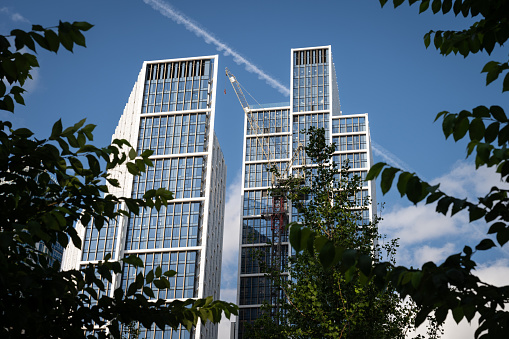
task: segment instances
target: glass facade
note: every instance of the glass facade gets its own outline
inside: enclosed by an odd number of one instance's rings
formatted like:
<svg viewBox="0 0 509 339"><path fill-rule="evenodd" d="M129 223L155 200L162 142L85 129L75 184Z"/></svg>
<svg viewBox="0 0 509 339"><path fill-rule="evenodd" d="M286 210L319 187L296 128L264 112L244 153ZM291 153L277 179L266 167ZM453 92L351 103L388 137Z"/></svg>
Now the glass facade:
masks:
<svg viewBox="0 0 509 339"><path fill-rule="evenodd" d="M337 144L333 159L338 164L349 163L348 177L358 176L363 179L372 162L367 114L349 115L341 115L338 93L336 79L330 46L316 48L296 49L291 51L292 67L290 109L266 108L262 111L253 111L246 120L245 138L241 225L241 246L239 256L238 304L240 309L237 326L238 338L244 338L244 326L259 317L261 313L260 307L263 302L270 302L274 292L262 269L271 262L271 243L277 239L281 244L281 271L284 278L290 250L288 243L288 231L284 230L281 235L274 236L270 219L268 217L272 210L272 199L268 190L272 185L272 175L267 169L267 156L271 159L271 164L279 167L284 172L288 163L293 158L291 173L282 173L290 175L298 173L303 165L311 163L301 151L298 157L294 155L295 150L308 143L306 132L312 127L324 129L327 142ZM369 210L360 211L359 223L367 223L376 210L376 197L370 183L364 182L362 188L351 201L360 207L365 198L371 197L373 203ZM288 220L299 221L299 215L291 205L285 203L284 210L288 212Z"/></svg>
<svg viewBox="0 0 509 339"><path fill-rule="evenodd" d="M151 160L154 165L137 177L131 176L126 170L113 173L124 186L116 194L141 199L147 190L164 188L172 192L174 199L158 210L149 208L141 210L139 214L112 220L99 231L91 225L84 227L83 250L80 257L83 264L104 259L106 254L111 253L114 259L135 255L144 261L144 269L124 264L122 273L114 278L113 287L127 288L139 273L161 266L163 271L173 270L178 273L170 279L171 289L160 290L152 286L155 296L168 300L184 298L203 298L210 295L218 299L220 285L226 170L223 156L213 130L213 123L215 112L215 91L217 75L217 56L197 58L146 62L113 137L126 139L136 147L138 154L146 150L153 150ZM217 326L200 324L190 333L183 329L163 331L155 327L145 328L140 325L140 338L217 338Z"/></svg>

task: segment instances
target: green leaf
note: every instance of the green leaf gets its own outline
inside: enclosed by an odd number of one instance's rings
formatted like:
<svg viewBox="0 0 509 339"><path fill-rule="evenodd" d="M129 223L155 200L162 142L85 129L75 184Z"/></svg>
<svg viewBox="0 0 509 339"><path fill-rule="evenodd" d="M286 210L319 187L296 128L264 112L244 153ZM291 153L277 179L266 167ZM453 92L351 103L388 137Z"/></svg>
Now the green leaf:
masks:
<svg viewBox="0 0 509 339"><path fill-rule="evenodd" d="M485 210L474 205L473 205L469 207L469 221L471 222L477 220L481 218L485 215L486 211Z"/></svg>
<svg viewBox="0 0 509 339"><path fill-rule="evenodd" d="M455 122L454 126L453 137L455 141L457 141L463 138L466 134L469 128L469 120L466 118L464 118L460 120L459 119Z"/></svg>
<svg viewBox="0 0 509 339"><path fill-rule="evenodd" d="M487 30L484 35L483 40L483 46L487 53L489 54L493 51L496 41L494 30Z"/></svg>
<svg viewBox="0 0 509 339"><path fill-rule="evenodd" d="M405 0L393 0L394 8L396 8L401 5L404 1Z"/></svg>
<svg viewBox="0 0 509 339"><path fill-rule="evenodd" d="M44 31L44 36L48 44L48 49L56 53L58 51L60 44L60 43L59 39L57 35L53 30L49 29L48 29Z"/></svg>
<svg viewBox="0 0 509 339"><path fill-rule="evenodd" d="M503 85L503 87L502 92L509 91L509 73L507 73L504 78Z"/></svg>
<svg viewBox="0 0 509 339"><path fill-rule="evenodd" d="M407 185L408 181L413 175L412 173L408 172L404 172L399 175L397 186L399 192L400 192L402 198L406 193L407 191Z"/></svg>
<svg viewBox="0 0 509 339"><path fill-rule="evenodd" d="M162 270L160 266L157 266L155 270L155 276L156 278L160 278L162 275Z"/></svg>
<svg viewBox="0 0 509 339"><path fill-rule="evenodd" d="M358 266L360 270L365 276L369 276L371 273L372 264L372 260L370 256L369 255L361 254L359 257L358 262Z"/></svg>
<svg viewBox="0 0 509 339"><path fill-rule="evenodd" d="M20 128L13 131L12 134L18 136L18 137L27 138L31 137L34 133L30 130L26 128Z"/></svg>
<svg viewBox="0 0 509 339"><path fill-rule="evenodd" d="M490 116L490 110L485 106L481 106L478 106L473 109L472 114L475 118L489 118ZM468 110L463 112L467 112L468 114Z"/></svg>
<svg viewBox="0 0 509 339"><path fill-rule="evenodd" d="M319 259L322 265L326 269L330 267L335 257L335 249L334 244L331 240L325 243L325 244L321 249L319 253Z"/></svg>
<svg viewBox="0 0 509 339"><path fill-rule="evenodd" d="M463 307L459 306L453 309L452 308L452 313L453 317L457 324L459 324L461 320L462 320L464 316Z"/></svg>
<svg viewBox="0 0 509 339"><path fill-rule="evenodd" d="M494 147L489 144L485 143L479 143L477 146L477 153L476 162L479 158L482 162L482 164L488 163L491 152L491 149Z"/></svg>
<svg viewBox="0 0 509 339"><path fill-rule="evenodd" d="M491 124L487 127L485 132L484 137L486 143L491 143L495 141L498 135L499 131L500 124L498 121Z"/></svg>
<svg viewBox="0 0 509 339"><path fill-rule="evenodd" d="M498 144L499 146L503 146L509 139L509 124L500 129L498 136Z"/></svg>
<svg viewBox="0 0 509 339"><path fill-rule="evenodd" d="M379 162L377 163L371 167L367 175L366 176L366 181L369 181L374 179L378 177L383 167L387 165L388 164L381 162Z"/></svg>
<svg viewBox="0 0 509 339"><path fill-rule="evenodd" d="M29 32L30 35L35 41L39 46L45 49L49 50L49 45L47 41L43 36L38 33L33 32Z"/></svg>
<svg viewBox="0 0 509 339"><path fill-rule="evenodd" d="M419 8L419 14L427 10L429 6L429 0L423 0L420 5Z"/></svg>
<svg viewBox="0 0 509 339"><path fill-rule="evenodd" d="M435 118L434 122L435 122L442 116L449 114L449 112L447 111L442 111L438 113Z"/></svg>
<svg viewBox="0 0 509 339"><path fill-rule="evenodd" d="M137 157L137 153L135 149L131 148L129 152L129 156L130 160L132 160L136 158Z"/></svg>
<svg viewBox="0 0 509 339"><path fill-rule="evenodd" d="M491 225L489 229L488 234L493 234L503 230L507 228L506 227L505 223L501 222L497 222L492 225Z"/></svg>
<svg viewBox="0 0 509 339"><path fill-rule="evenodd" d="M133 254L123 259L123 262L127 264L131 265L135 267L144 267L143 262L140 258Z"/></svg>
<svg viewBox="0 0 509 339"><path fill-rule="evenodd" d="M93 25L87 22L81 21L83 22L74 22L73 21L72 26L82 31L87 31L95 25Z"/></svg>
<svg viewBox="0 0 509 339"><path fill-rule="evenodd" d="M484 136L485 128L484 124L481 118L474 118L470 124L469 129L469 135L471 140L482 140Z"/></svg>
<svg viewBox="0 0 509 339"><path fill-rule="evenodd" d="M445 14L449 12L451 10L452 6L452 0L444 0L442 4L442 10L443 14Z"/></svg>
<svg viewBox="0 0 509 339"><path fill-rule="evenodd" d="M382 171L381 184L380 182L382 193L385 194L389 191L392 185L395 175L398 171L401 171L398 169L393 167L389 167L389 168L384 169L383 173Z"/></svg>
<svg viewBox="0 0 509 339"><path fill-rule="evenodd" d="M73 41L69 32L66 32L59 27L58 33L60 41L62 45L65 48L71 52L73 51Z"/></svg>
<svg viewBox="0 0 509 339"><path fill-rule="evenodd" d="M417 204L417 203L425 198L425 196L423 196L423 189L422 184L419 178L415 176L413 176L408 180L407 187L407 191L406 193L409 200L415 204Z"/></svg>
<svg viewBox="0 0 509 339"><path fill-rule="evenodd" d="M491 106L490 109L491 114L497 121L502 122L507 122L508 120L506 115L503 109L499 106L493 105L495 106Z"/></svg>
<svg viewBox="0 0 509 339"><path fill-rule="evenodd" d="M486 238L487 239L483 239L476 247L475 246L476 250L487 250L493 247L496 247L495 243L490 239Z"/></svg>
<svg viewBox="0 0 509 339"><path fill-rule="evenodd" d="M342 269L346 269L347 270L353 267L355 264L356 263L357 251L352 249L348 249L343 252L342 261Z"/></svg>
<svg viewBox="0 0 509 339"><path fill-rule="evenodd" d="M505 245L509 240L509 229L507 228L504 229L499 231L496 236L497 240L500 245L501 246Z"/></svg>
<svg viewBox="0 0 509 339"><path fill-rule="evenodd" d="M446 138L447 139L453 131L454 124L456 120L456 115L454 114L449 114L445 116L442 125L443 132Z"/></svg>
<svg viewBox="0 0 509 339"><path fill-rule="evenodd" d="M152 282L154 279L154 273L152 269L151 271L149 271L146 275L145 279L147 284L153 283Z"/></svg>
<svg viewBox="0 0 509 339"><path fill-rule="evenodd" d="M419 286L422 279L422 272L420 271L414 271L416 272L412 272L412 277L411 282L413 287L417 289Z"/></svg>
<svg viewBox="0 0 509 339"><path fill-rule="evenodd" d="M441 7L441 1L439 0L433 0L432 5L432 10L434 14L438 13L440 11Z"/></svg>
<svg viewBox="0 0 509 339"><path fill-rule="evenodd" d="M425 34L424 37L424 43L426 48L428 48L430 44L430 37L431 33L429 32Z"/></svg>

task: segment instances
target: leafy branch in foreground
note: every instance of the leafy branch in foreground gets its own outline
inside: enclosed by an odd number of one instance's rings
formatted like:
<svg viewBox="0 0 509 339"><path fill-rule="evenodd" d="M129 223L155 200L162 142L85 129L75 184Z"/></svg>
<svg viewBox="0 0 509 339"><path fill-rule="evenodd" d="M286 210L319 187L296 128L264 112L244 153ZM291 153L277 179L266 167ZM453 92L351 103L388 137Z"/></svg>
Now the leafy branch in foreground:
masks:
<svg viewBox="0 0 509 339"><path fill-rule="evenodd" d="M22 87L28 79L33 79L30 73L33 68L40 67L36 56L31 53L22 53L21 50L25 47L35 53L38 46L49 51L57 53L61 44L67 50L72 52L75 44L81 46L86 47L85 38L81 32L87 31L94 26L86 22L60 22L55 31L53 27L45 28L39 25L33 25L32 29L29 33L19 29L12 30L8 36L0 35L0 80L0 110L6 110L14 113L14 100L19 104L25 105L22 94L26 91ZM13 38L15 50L11 50L11 41ZM7 93L8 85L11 89Z"/></svg>
<svg viewBox="0 0 509 339"><path fill-rule="evenodd" d="M152 164L150 150L138 155L126 140L114 140L111 145L101 148L92 145L94 125L86 124L84 120L64 129L60 120L53 125L50 137L38 140L28 128L13 129L11 122L0 120L0 220L0 337L5 338L50 338L121 337L120 328L138 322L148 328L154 323L160 328L182 326L189 330L200 321L219 322L223 313L229 318L231 314L237 314L237 307L230 303L205 298L172 301L156 300L154 291L170 288L169 278L175 275L174 271L163 272L160 267L145 272L141 259L133 256L117 261L111 261L111 254L106 254L105 259L82 269L61 272L58 262L51 263L47 254L38 249L37 244L43 243L49 250L57 244L65 247L71 239L76 248L81 248L81 241L74 227L77 222L99 229L118 218L139 214L141 209L161 208L173 197L166 189L148 190L141 199L114 196L109 190L120 185L111 175L111 170L122 168L133 175L138 175ZM85 40L80 31L87 31L92 25L82 22L69 23L61 22L56 33L53 29L34 25L32 32L12 31L10 37L0 36L0 110L14 111L14 101L24 104L21 94L32 69L38 66L36 55L18 52L25 47L35 52L35 45L56 52L60 45L71 51L74 44L85 46ZM122 265L131 265L140 270L134 282L124 291L118 287L109 297L114 277L120 274ZM9 41L13 36L15 45L13 51ZM6 93L7 86L11 86L10 92Z"/></svg>

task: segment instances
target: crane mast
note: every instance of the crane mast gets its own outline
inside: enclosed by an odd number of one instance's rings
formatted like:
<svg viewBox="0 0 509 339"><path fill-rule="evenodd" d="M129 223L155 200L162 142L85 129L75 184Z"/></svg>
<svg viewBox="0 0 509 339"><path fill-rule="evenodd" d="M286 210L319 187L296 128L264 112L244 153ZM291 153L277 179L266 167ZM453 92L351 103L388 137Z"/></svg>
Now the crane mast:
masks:
<svg viewBox="0 0 509 339"><path fill-rule="evenodd" d="M303 149L303 145L299 144L288 164L280 173L280 177L276 180L275 173L271 172L271 180L272 188L271 190L272 204L262 215L265 220L270 222L271 226L272 238L270 264L276 272L283 272L282 252L283 232L288 222L288 214L286 200L286 193L283 187L288 179L288 174L292 164L300 155ZM251 109L240 84L232 73L226 67L225 72L234 90L247 118L247 122L254 133L256 140L256 145L262 149L263 155L267 161L267 170L275 166L274 162L275 158L271 152L268 143L269 138L261 136L264 132L258 124L258 120L253 117ZM272 315L278 325L279 323L281 289L273 284L271 291L271 295Z"/></svg>

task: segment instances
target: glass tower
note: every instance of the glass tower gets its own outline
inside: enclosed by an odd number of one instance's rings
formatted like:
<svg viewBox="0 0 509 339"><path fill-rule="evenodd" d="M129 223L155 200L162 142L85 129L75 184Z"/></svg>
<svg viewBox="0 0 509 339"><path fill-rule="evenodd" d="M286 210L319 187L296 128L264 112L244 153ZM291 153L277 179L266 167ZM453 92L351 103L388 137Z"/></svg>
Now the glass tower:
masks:
<svg viewBox="0 0 509 339"><path fill-rule="evenodd" d="M138 216L120 217L110 222L99 231L91 225L84 227L79 225L83 241L81 253L66 253L69 267L75 268L102 260L109 252L114 260L134 254L144 261L145 271L161 266L163 270L175 270L178 274L170 279L171 289L159 290L153 287L156 297L165 299L202 298L209 296L219 300L225 197L226 168L222 152L214 132L214 123L218 56L152 61L144 63L112 139L127 139L140 153L148 149L155 151L151 157L154 165L139 177L133 177L124 165L110 173L122 184L120 189L110 187L110 192L116 195L141 198L148 189L166 188L173 193L174 199L160 209L143 209ZM151 328L141 328L140 338L217 338L217 326L210 323L204 326L200 322L191 334L184 329L160 331L155 325ZM141 270L125 264L122 274L115 277L108 293L119 287L126 288Z"/></svg>
<svg viewBox="0 0 509 339"><path fill-rule="evenodd" d="M253 128L246 117L244 132L243 177L239 262L239 274L237 302L240 308L237 324L238 339L243 337L245 324L250 323L259 317L261 304L273 300L273 291L267 278L260 267L260 262L270 262L271 244L273 237L270 220L266 220L267 212L272 210L272 199L268 193L271 183L270 175L266 168L268 161L267 157L271 157L271 163L284 169L291 160L292 156L299 145L306 145L307 141L306 131L312 126L325 129L326 139L330 142L335 142L337 146L333 159L341 165L348 159L351 173L364 178L372 162L368 114L342 115L340 107L338 87L330 46L313 47L313 48L291 49L291 60L290 104L283 107L269 107L251 110L251 119L258 128ZM376 212L376 198L374 188L370 182L365 182L357 198L361 203L364 197L371 196L372 202L368 210L363 211L363 216L368 222ZM277 237L281 242L282 275L286 274L284 268L291 250L288 241L287 230ZM302 155L294 159L291 170L296 170L303 165L310 162ZM287 203L283 208L288 211L288 220L297 221L299 216Z"/></svg>

